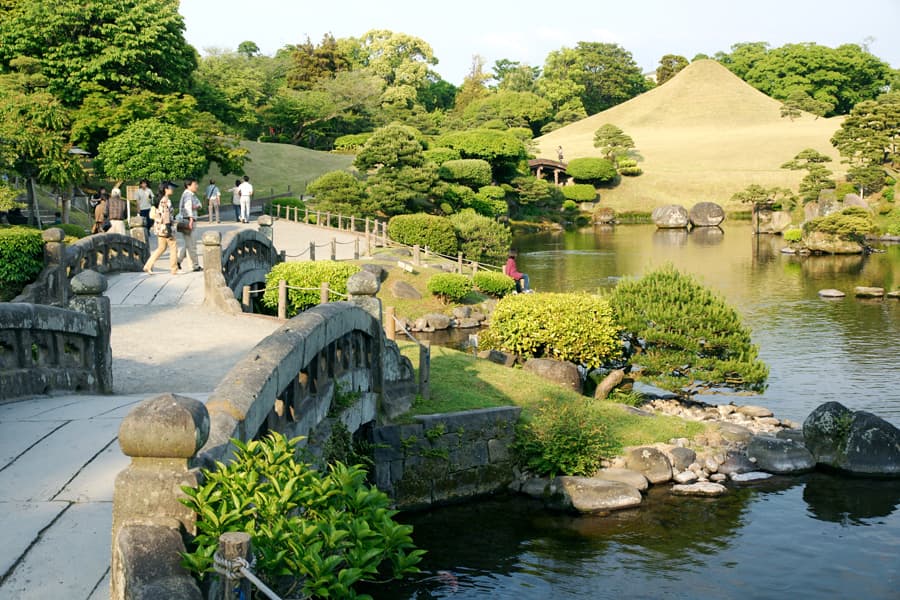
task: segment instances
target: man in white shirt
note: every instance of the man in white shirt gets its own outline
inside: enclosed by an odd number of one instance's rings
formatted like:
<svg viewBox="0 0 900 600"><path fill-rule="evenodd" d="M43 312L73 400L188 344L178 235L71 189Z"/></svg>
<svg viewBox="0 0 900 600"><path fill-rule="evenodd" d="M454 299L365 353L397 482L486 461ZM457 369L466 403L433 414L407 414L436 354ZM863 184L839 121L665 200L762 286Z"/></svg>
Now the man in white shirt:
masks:
<svg viewBox="0 0 900 600"><path fill-rule="evenodd" d="M253 193L254 193L253 187L249 181L249 176L245 175L242 182L239 187L240 197L241 218L241 222L248 223L250 218L250 205Z"/></svg>

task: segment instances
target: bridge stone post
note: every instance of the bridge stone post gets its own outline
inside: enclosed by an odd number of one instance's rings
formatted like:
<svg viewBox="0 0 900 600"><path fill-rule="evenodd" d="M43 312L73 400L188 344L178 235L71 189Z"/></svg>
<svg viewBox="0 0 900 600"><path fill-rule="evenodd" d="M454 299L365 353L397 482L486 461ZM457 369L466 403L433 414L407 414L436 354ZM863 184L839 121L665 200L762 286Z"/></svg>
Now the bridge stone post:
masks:
<svg viewBox="0 0 900 600"><path fill-rule="evenodd" d="M103 393L112 393L113 389L112 360L112 355L110 343L111 331L111 311L109 298L102 295L107 288L107 280L103 275L92 270L85 270L73 277L70 284L74 297L69 300L69 308L84 313L97 319L98 323L98 333L94 347L94 354L91 358L98 378L97 389Z"/></svg>
<svg viewBox="0 0 900 600"><path fill-rule="evenodd" d="M382 313L382 302L376 295L380 289L381 282L379 277L372 272L363 270L356 273L348 278L347 283L348 301L358 306L376 318L379 322L383 322Z"/></svg>
<svg viewBox="0 0 900 600"><path fill-rule="evenodd" d="M70 289L65 266L66 258L65 232L60 228L50 228L41 233L44 244L44 266L49 272L46 291L47 295L43 302L55 306L67 306L70 296Z"/></svg>
<svg viewBox="0 0 900 600"><path fill-rule="evenodd" d="M129 220L129 233L131 237L142 242L149 245L149 234L144 217L137 215L139 216L132 216Z"/></svg>
<svg viewBox="0 0 900 600"><path fill-rule="evenodd" d="M184 497L181 486L197 486L200 481L199 472L189 469L189 461L203 445L209 436L210 420L206 407L196 399L170 394L163 394L139 403L121 422L118 439L123 453L132 458L131 464L116 477L113 500L111 571L110 575L111 599L158 597L198 599L202 597L192 576L180 566L180 554L185 551L182 532L196 534L196 514L178 500Z"/></svg>
<svg viewBox="0 0 900 600"><path fill-rule="evenodd" d="M257 221L260 234L267 238L270 242L274 243L274 239L273 220L271 216L267 215L261 215Z"/></svg>
<svg viewBox="0 0 900 600"><path fill-rule="evenodd" d="M217 309L230 314L241 314L243 310L226 281L223 272L221 234L216 231L207 231L202 235L204 271L204 305ZM267 214L262 216L271 219Z"/></svg>

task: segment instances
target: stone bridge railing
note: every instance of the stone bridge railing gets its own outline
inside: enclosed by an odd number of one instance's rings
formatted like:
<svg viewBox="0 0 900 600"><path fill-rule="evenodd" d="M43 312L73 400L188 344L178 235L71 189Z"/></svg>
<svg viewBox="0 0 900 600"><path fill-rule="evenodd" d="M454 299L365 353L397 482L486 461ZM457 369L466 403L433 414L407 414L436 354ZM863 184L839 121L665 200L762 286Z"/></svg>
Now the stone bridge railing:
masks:
<svg viewBox="0 0 900 600"><path fill-rule="evenodd" d="M85 270L71 281L71 288L74 294L68 301L68 308L28 303L0 303L0 401L21 397L44 394L58 390L112 393L112 362L110 344L110 316L109 299L102 296L107 283L101 274ZM64 286L69 289L70 282L66 280Z"/></svg>
<svg viewBox="0 0 900 600"><path fill-rule="evenodd" d="M259 218L259 231L243 230L227 234L224 238L217 232L207 232L203 236L205 272L205 303L210 306L237 315L243 311L239 300L244 286L266 281L266 276L273 266L283 260L283 256L278 252L273 243L272 220L267 214Z"/></svg>
<svg viewBox="0 0 900 600"><path fill-rule="evenodd" d="M26 287L13 301L60 306L65 306L68 300L68 281L83 271L90 270L103 274L141 270L149 255L146 233L146 229L141 226L142 218L137 216L138 223L133 222L130 236L106 233L87 236L70 245L64 243L65 232L58 228L51 228L44 231L45 266L35 282Z"/></svg>
<svg viewBox="0 0 900 600"><path fill-rule="evenodd" d="M293 318L265 339L227 373L204 405L194 400L169 394L143 401L124 420L118 437L124 453L134 460L117 478L114 496L111 598L146 597L200 598L200 593L192 577L180 567L179 553L184 551L182 536L195 533L196 516L178 501L181 485L197 485L200 467L214 468L216 462L227 462L233 456L232 438L248 441L275 430L289 436L305 436L307 447L315 455L330 436L333 424L340 421L350 433L411 401L417 387L410 361L401 356L396 344L384 338L377 298L369 296L357 299L370 313L351 301L320 305ZM378 291L378 281L371 273L360 273L359 278L371 278L369 290ZM349 408L334 400L354 398Z"/></svg>

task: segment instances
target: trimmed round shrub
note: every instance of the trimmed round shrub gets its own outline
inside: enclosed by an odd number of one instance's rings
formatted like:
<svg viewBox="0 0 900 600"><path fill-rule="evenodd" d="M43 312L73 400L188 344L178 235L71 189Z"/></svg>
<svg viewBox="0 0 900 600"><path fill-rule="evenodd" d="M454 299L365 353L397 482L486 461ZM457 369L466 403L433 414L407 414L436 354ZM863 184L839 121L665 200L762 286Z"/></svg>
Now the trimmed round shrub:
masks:
<svg viewBox="0 0 900 600"><path fill-rule="evenodd" d="M623 168L635 167L639 165L635 159L627 158L621 158L617 160L617 164L620 170Z"/></svg>
<svg viewBox="0 0 900 600"><path fill-rule="evenodd" d="M719 296L697 282L693 277L680 273L670 265L637 279L619 282L609 298L618 322L635 338L644 340L645 352L638 355L643 377L647 377L662 387L677 389L688 383L703 382L760 390L764 388L768 373L768 367L758 359L758 349L751 341L749 329L743 325L739 313Z"/></svg>
<svg viewBox="0 0 900 600"><path fill-rule="evenodd" d="M587 157L572 159L567 166L566 173L570 176L579 181L607 182L615 179L617 172L612 162L602 158Z"/></svg>
<svg viewBox="0 0 900 600"><path fill-rule="evenodd" d="M799 242L802 238L802 230L798 228L787 229L783 234L784 241L791 242Z"/></svg>
<svg viewBox="0 0 900 600"><path fill-rule="evenodd" d="M263 306L277 311L278 301L278 281L284 279L289 287L288 294L287 316L290 318L311 307L319 304L321 283L328 282L330 290L346 295L347 291L347 279L360 270L360 266L343 262L323 261L319 262L298 262L278 263L266 276L266 290L262 297ZM289 289L292 287L309 289Z"/></svg>
<svg viewBox="0 0 900 600"><path fill-rule="evenodd" d="M564 212L574 212L579 208L576 202L572 200L565 200L561 207Z"/></svg>
<svg viewBox="0 0 900 600"><path fill-rule="evenodd" d="M432 251L440 254L455 255L458 249L456 236L452 223L446 218L422 213L407 215L400 215L392 217L388 224L388 232L391 239L410 246L414 245L427 246Z"/></svg>
<svg viewBox="0 0 900 600"><path fill-rule="evenodd" d="M526 143L533 139L534 135L533 131L528 127L510 127L507 131L511 134L515 136L525 143Z"/></svg>
<svg viewBox="0 0 900 600"><path fill-rule="evenodd" d="M492 217L497 217L507 215L509 210L509 206L506 200L507 193L505 189L499 186L482 186L476 194L476 202L471 206L480 214Z"/></svg>
<svg viewBox="0 0 900 600"><path fill-rule="evenodd" d="M445 161L441 166L438 173L439 177L444 180L458 183L472 188L476 188L488 185L491 181L491 167L489 163L481 159L460 159Z"/></svg>
<svg viewBox="0 0 900 600"><path fill-rule="evenodd" d="M460 302L473 288L473 284L471 279L465 275L454 273L443 273L432 276L427 283L427 290L432 294L440 298L442 302Z"/></svg>
<svg viewBox="0 0 900 600"><path fill-rule="evenodd" d="M632 177L641 175L643 172L640 167L635 166L633 167L620 167L619 171L620 175Z"/></svg>
<svg viewBox="0 0 900 600"><path fill-rule="evenodd" d="M0 300L5 301L11 299L21 292L24 286L34 281L43 268L43 239L39 230L21 226L0 228Z"/></svg>
<svg viewBox="0 0 900 600"><path fill-rule="evenodd" d="M531 357L570 361L592 369L619 355L621 346L618 335L620 330L613 318L613 312L608 302L600 296L583 293L536 293L509 295L499 301L491 319L491 326L479 335L479 345L487 349L496 349Z"/></svg>
<svg viewBox="0 0 900 600"><path fill-rule="evenodd" d="M448 161L460 159L460 152L454 149L445 147L438 147L430 149L424 151L424 155L426 160L434 163L439 166Z"/></svg>
<svg viewBox="0 0 900 600"><path fill-rule="evenodd" d="M495 297L501 298L512 292L515 288L515 280L508 276L502 273L490 271L479 271L473 275L473 281L475 288L482 292Z"/></svg>
<svg viewBox="0 0 900 600"><path fill-rule="evenodd" d="M564 401L556 400L540 405L530 419L518 428L514 450L522 463L531 471L541 476L554 477L558 475L591 475L600 467L603 459L615 455L621 448L609 432L603 415L592 409L588 401Z"/></svg>
<svg viewBox="0 0 900 600"><path fill-rule="evenodd" d="M563 196L568 200L579 202L591 202L597 200L597 192L595 187L590 184L574 184L561 187Z"/></svg>
<svg viewBox="0 0 900 600"><path fill-rule="evenodd" d="M329 211L347 214L359 215L365 198L365 191L363 183L356 178L353 174L347 171L339 170L327 172L308 184L306 192L315 197L314 203L317 209L324 211Z"/></svg>
<svg viewBox="0 0 900 600"><path fill-rule="evenodd" d="M449 217L459 243L459 248L467 259L488 263L498 264L503 262L508 253L511 243L511 233L509 228L489 217L478 214L473 209L467 209Z"/></svg>

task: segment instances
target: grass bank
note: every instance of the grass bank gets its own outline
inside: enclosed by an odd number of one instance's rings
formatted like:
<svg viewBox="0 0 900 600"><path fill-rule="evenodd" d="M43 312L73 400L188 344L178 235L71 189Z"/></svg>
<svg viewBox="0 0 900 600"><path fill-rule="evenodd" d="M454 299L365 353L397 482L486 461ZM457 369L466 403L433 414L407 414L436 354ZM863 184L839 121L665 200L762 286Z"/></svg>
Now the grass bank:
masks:
<svg viewBox="0 0 900 600"><path fill-rule="evenodd" d="M424 414L444 413L512 405L521 406L526 419L541 403L556 400L575 402L588 402L592 408L600 414L609 427L610 434L623 446L642 445L682 437L690 438L706 429L703 424L665 416L646 417L631 413L622 405L613 402L593 400L555 385L529 372L519 369L504 367L486 360L477 359L469 354L432 345L431 364L431 397L428 401L418 397L408 417ZM399 342L401 350L413 363L418 370L418 347L411 342Z"/></svg>

